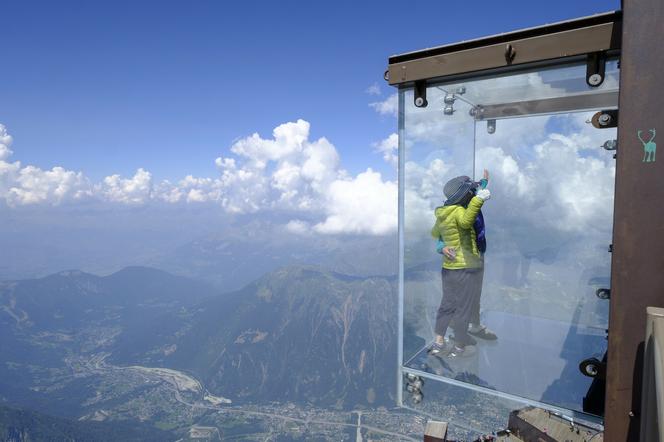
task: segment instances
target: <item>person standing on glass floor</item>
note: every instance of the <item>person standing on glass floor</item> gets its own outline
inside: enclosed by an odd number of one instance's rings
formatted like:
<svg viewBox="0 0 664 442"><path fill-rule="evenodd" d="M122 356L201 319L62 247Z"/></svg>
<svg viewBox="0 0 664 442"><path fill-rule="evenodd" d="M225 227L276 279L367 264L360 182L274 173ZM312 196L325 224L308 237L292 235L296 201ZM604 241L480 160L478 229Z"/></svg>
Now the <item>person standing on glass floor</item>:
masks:
<svg viewBox="0 0 664 442"><path fill-rule="evenodd" d="M430 233L438 240L437 247L438 252L444 255L442 269L443 295L436 319L436 339L430 350L430 354L439 354L455 357L472 354L472 350L467 348L477 343L468 333L483 339L496 339L496 335L479 323L479 308L483 277L484 261L483 256L486 246L484 219L481 213L481 207L490 197L490 191L486 187L488 183L488 171L485 170L483 179L478 183L465 176L456 177L446 183L444 193L447 199L444 205L435 209L436 221ZM444 337L450 324L454 330L454 345L446 343Z"/></svg>

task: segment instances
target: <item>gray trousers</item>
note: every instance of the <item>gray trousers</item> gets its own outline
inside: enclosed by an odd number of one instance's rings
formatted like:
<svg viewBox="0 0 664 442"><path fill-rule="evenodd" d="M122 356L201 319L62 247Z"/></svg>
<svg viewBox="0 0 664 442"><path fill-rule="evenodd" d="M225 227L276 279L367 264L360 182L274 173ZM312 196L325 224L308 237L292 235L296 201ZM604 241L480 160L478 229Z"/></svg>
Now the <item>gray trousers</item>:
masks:
<svg viewBox="0 0 664 442"><path fill-rule="evenodd" d="M477 270L479 274L477 276L478 279L477 284L477 292L473 296L473 302L471 306L469 321L469 324L480 325L480 300L482 291L484 268L483 266Z"/></svg>
<svg viewBox="0 0 664 442"><path fill-rule="evenodd" d="M441 302L437 312L435 331L437 335L444 336L450 324L454 331L456 343L463 346L469 344L468 325L470 321L479 325L479 308L483 277L483 268L471 269L461 269L449 270L443 268L441 272L442 278L443 294Z"/></svg>

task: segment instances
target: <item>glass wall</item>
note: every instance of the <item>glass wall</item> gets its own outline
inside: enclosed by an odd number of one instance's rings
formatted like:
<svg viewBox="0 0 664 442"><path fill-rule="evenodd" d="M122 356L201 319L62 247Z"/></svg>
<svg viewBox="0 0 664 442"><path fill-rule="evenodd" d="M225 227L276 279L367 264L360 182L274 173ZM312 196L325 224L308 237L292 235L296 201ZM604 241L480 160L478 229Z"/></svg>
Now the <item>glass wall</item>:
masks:
<svg viewBox="0 0 664 442"><path fill-rule="evenodd" d="M595 111L617 107L618 63L608 62L604 84L593 89L585 83L585 63L447 83L427 85L428 107L415 107L413 89L402 89L400 118L402 159L400 188L402 249L403 366L426 372L439 379L512 395L573 411L583 411L583 401L593 380L579 371L581 360L604 356L609 302L595 295L598 289L609 288L615 167L610 141L617 139L615 129L597 129L589 122ZM432 347L437 335L445 333L446 341ZM442 255L436 246L448 247Z"/></svg>

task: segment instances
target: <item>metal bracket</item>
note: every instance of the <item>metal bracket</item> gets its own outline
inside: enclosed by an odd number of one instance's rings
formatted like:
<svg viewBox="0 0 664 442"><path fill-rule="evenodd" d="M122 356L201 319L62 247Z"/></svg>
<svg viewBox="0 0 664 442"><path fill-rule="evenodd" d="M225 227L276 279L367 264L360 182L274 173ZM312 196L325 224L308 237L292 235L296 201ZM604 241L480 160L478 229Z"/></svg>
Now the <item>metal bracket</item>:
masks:
<svg viewBox="0 0 664 442"><path fill-rule="evenodd" d="M605 150L610 151L616 151L617 149L617 140L615 139L611 139L613 140L607 140L602 146Z"/></svg>
<svg viewBox="0 0 664 442"><path fill-rule="evenodd" d="M508 43L505 48L505 50L504 54L507 65L511 65L514 60L516 55L516 51L512 44Z"/></svg>
<svg viewBox="0 0 664 442"><path fill-rule="evenodd" d="M591 123L595 128L600 129L612 128L617 127L618 123L618 110L614 109L615 110L606 110L595 113L591 119Z"/></svg>
<svg viewBox="0 0 664 442"><path fill-rule="evenodd" d="M420 377L411 373L408 373L405 375L406 379L406 390L412 395L411 399L414 404L419 404L423 400L423 396L422 389L424 384L424 380Z"/></svg>
<svg viewBox="0 0 664 442"><path fill-rule="evenodd" d="M600 299L601 299L605 300L610 299L610 293L611 293L610 289L606 288L600 288L596 290L596 296Z"/></svg>
<svg viewBox="0 0 664 442"><path fill-rule="evenodd" d="M587 55L586 83L591 87L597 87L602 84L605 78L606 54L603 52L595 52Z"/></svg>
<svg viewBox="0 0 664 442"><path fill-rule="evenodd" d="M584 360L579 364L579 368L582 374L586 376L594 378L605 379L606 375L606 364L605 362L593 357Z"/></svg>
<svg viewBox="0 0 664 442"><path fill-rule="evenodd" d="M415 82L414 95L414 106L421 108L427 107L428 103L426 96L426 81L421 80Z"/></svg>

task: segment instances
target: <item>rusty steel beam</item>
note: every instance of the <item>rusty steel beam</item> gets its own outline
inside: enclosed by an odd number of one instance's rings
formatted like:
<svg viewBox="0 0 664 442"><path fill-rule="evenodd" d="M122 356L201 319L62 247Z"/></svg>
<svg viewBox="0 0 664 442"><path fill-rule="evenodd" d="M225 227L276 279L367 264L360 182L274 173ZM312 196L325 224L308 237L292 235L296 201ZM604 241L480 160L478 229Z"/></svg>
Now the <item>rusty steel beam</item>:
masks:
<svg viewBox="0 0 664 442"><path fill-rule="evenodd" d="M646 325L646 310L647 306L664 307L664 149L660 148L659 158L656 158L657 131L664 139L664 89L661 84L664 73L664 52L661 47L664 34L664 2L660 0L624 0L619 105L618 143L614 224L614 241L612 266L604 440L608 442L638 441L639 437L641 392L641 379L643 371L643 349Z"/></svg>
<svg viewBox="0 0 664 442"><path fill-rule="evenodd" d="M614 12L585 18L469 41L390 57L386 79L390 85L403 85L417 81L449 76L457 74L474 72L582 55L590 53L618 50L620 38L620 13Z"/></svg>

